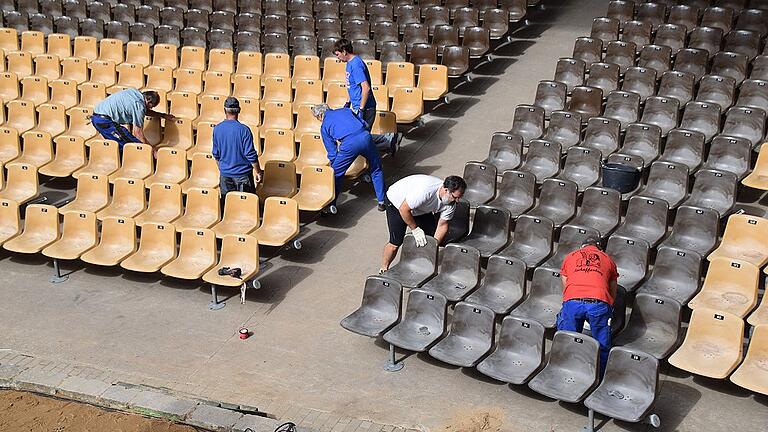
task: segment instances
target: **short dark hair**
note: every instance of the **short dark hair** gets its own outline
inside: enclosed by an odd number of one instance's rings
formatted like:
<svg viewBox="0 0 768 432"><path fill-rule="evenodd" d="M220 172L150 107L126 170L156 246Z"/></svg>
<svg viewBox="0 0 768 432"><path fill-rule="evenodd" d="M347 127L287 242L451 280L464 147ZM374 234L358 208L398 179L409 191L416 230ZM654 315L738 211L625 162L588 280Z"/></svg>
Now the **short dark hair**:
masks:
<svg viewBox="0 0 768 432"><path fill-rule="evenodd" d="M354 54L354 49L352 44L350 40L343 38L335 42L333 48L333 52L340 52L344 51L350 54Z"/></svg>
<svg viewBox="0 0 768 432"><path fill-rule="evenodd" d="M463 178L459 176L452 175L445 178L443 185L449 192L454 192L458 190L465 191L467 186L466 182Z"/></svg>
<svg viewBox="0 0 768 432"><path fill-rule="evenodd" d="M153 90L143 91L143 95L146 102L154 106L158 105L160 101L160 98L158 92Z"/></svg>

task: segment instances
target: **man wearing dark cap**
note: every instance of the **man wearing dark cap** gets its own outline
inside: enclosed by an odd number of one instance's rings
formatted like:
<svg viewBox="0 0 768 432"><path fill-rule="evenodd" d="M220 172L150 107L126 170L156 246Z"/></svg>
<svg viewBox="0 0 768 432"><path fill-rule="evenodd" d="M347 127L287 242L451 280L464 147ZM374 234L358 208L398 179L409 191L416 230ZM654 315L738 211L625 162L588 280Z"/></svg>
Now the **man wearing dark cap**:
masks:
<svg viewBox="0 0 768 432"><path fill-rule="evenodd" d="M585 321L589 323L592 336L600 343L600 359L601 371L604 371L611 345L611 330L609 321L613 313L613 306L617 293L617 284L618 272L615 262L605 253L601 250L598 240L593 237L587 237L580 248L567 255L563 262L560 273L564 290L562 308L557 317L557 329L570 331L581 332Z"/></svg>
<svg viewBox="0 0 768 432"><path fill-rule="evenodd" d="M261 180L261 172L258 161L257 153L254 144L254 138L250 128L238 121L240 106L238 99L229 96L225 101L224 108L226 119L215 126L213 130L213 140L212 153L214 158L218 163L220 174L220 191L222 198L230 191L255 193L255 184Z"/></svg>

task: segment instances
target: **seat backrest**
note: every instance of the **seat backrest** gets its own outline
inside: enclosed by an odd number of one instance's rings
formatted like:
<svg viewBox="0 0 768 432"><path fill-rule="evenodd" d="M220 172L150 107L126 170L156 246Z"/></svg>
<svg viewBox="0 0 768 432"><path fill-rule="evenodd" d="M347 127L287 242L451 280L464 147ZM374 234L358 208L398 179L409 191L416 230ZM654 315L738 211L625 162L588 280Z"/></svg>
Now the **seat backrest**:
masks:
<svg viewBox="0 0 768 432"><path fill-rule="evenodd" d="M448 274L453 275L456 280L472 281L467 286L468 288L476 286L479 281L480 269L480 254L477 249L455 244L448 244L444 248L440 263L440 274Z"/></svg>
<svg viewBox="0 0 768 432"><path fill-rule="evenodd" d="M615 119L603 117L591 117L587 123L584 138L581 144L584 147L599 150L602 154L607 155L612 153L618 149L621 130L621 122Z"/></svg>
<svg viewBox="0 0 768 432"><path fill-rule="evenodd" d="M635 284L644 278L647 272L649 253L649 244L644 240L627 237L619 235L614 235L609 238L606 248L606 253L613 259L617 266L620 277L625 276L635 280ZM632 291L635 286L624 286L628 291ZM623 284L620 279L619 284Z"/></svg>
<svg viewBox="0 0 768 432"><path fill-rule="evenodd" d="M477 207L474 215L471 235L485 235L493 239L508 239L510 228L510 216L508 211L504 209L481 205Z"/></svg>
<svg viewBox="0 0 768 432"><path fill-rule="evenodd" d="M578 144L581 140L582 116L578 113L563 111L553 111L550 115L550 120L544 134L543 139L547 141L552 141L560 143L562 150L566 150L572 146Z"/></svg>
<svg viewBox="0 0 768 432"><path fill-rule="evenodd" d="M540 218L527 215L521 215L516 222L513 240L513 244L518 245L525 245L537 250L547 251L551 250L554 227L553 222L546 218Z"/></svg>
<svg viewBox="0 0 768 432"><path fill-rule="evenodd" d="M495 316L492 310L484 306L467 303L462 301L456 304L453 312L449 334L452 336L464 338L475 341L484 340L492 341L494 330L494 320Z"/></svg>
<svg viewBox="0 0 768 432"><path fill-rule="evenodd" d="M222 221L226 223L231 223L235 221L246 220L251 220L256 221L257 226L260 215L259 204L259 197L254 194L243 192L231 192L226 194L225 198L224 211Z"/></svg>
<svg viewBox="0 0 768 432"><path fill-rule="evenodd" d="M64 214L63 221L61 241L74 247L78 248L85 244L95 245L97 242L97 230L96 217L95 213L87 211L71 211Z"/></svg>
<svg viewBox="0 0 768 432"><path fill-rule="evenodd" d="M517 168L521 163L523 143L523 138L518 135L502 132L495 132L492 136L488 156L485 161L495 166L498 173Z"/></svg>
<svg viewBox="0 0 768 432"><path fill-rule="evenodd" d="M617 190L610 188L596 186L592 186L585 189L583 195L582 202L578 216L570 222L575 225L588 226L596 229L607 228L611 229L618 225L621 213L621 195ZM600 231L600 237L605 236L607 232Z"/></svg>
<svg viewBox="0 0 768 432"><path fill-rule="evenodd" d="M299 222L299 211L297 202L291 198L279 197L268 197L264 202L264 216L262 226L269 227L294 227L298 230Z"/></svg>
<svg viewBox="0 0 768 432"><path fill-rule="evenodd" d="M544 382L540 384L545 388L551 386L560 387L557 382L565 379L562 375L572 375L569 381L577 379L588 389L598 381L598 357L599 345L595 339L580 333L560 330L556 332L553 339L548 361L545 368L556 381L548 383ZM536 390L535 382L538 376L530 384Z"/></svg>
<svg viewBox="0 0 768 432"><path fill-rule="evenodd" d="M177 210L181 215L182 203L181 187L177 184L173 184L155 183L149 187L149 200L148 209L153 209L155 210L163 208Z"/></svg>
<svg viewBox="0 0 768 432"><path fill-rule="evenodd" d="M578 86L573 88L572 93L572 98L569 104L569 111L575 111L585 116L590 117L599 115L602 109L602 101L603 91L598 88L583 86Z"/></svg>
<svg viewBox="0 0 768 432"><path fill-rule="evenodd" d="M53 241L59 237L59 218L57 208L51 205L37 204L31 204L26 206L24 218L24 229L22 234L34 233L41 238L47 238Z"/></svg>

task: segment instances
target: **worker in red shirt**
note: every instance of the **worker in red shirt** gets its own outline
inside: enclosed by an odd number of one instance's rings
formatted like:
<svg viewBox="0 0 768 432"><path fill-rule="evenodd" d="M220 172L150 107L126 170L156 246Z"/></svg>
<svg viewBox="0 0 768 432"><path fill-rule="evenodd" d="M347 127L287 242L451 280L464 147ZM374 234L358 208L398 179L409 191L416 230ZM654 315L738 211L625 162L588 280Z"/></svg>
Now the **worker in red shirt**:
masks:
<svg viewBox="0 0 768 432"><path fill-rule="evenodd" d="M613 314L613 304L617 294L617 285L618 271L615 263L607 254L602 251L596 238L590 237L583 242L581 247L567 255L563 262L560 272L564 291L562 308L557 318L557 329L578 332L582 331L585 320L589 322L592 335L600 345L600 357L601 373L604 371L611 345L611 332L609 321Z"/></svg>

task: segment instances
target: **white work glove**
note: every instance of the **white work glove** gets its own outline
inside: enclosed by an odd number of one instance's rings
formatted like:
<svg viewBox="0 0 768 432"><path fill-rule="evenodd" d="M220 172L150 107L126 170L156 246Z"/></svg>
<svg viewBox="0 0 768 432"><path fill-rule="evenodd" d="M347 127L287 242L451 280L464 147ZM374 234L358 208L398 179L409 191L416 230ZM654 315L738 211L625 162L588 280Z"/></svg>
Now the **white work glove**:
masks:
<svg viewBox="0 0 768 432"><path fill-rule="evenodd" d="M427 242L426 236L423 230L419 227L416 228L412 230L412 234L414 237L416 244L417 247L424 247L427 243Z"/></svg>

